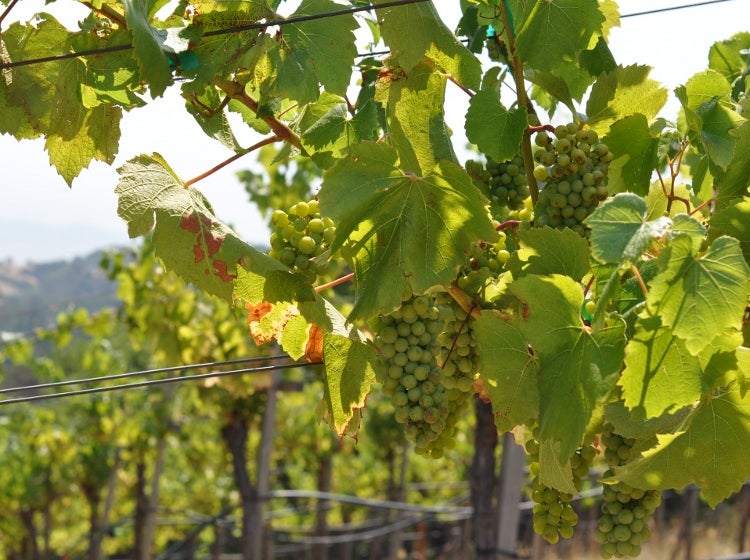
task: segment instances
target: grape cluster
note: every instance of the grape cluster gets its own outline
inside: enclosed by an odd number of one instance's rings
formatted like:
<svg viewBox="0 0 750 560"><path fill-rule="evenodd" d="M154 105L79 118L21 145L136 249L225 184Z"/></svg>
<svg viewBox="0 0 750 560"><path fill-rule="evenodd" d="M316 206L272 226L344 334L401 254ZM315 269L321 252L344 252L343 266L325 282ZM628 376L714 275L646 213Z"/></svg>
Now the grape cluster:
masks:
<svg viewBox="0 0 750 560"><path fill-rule="evenodd" d="M288 213L280 209L274 211L271 218L272 231L270 239L271 249L268 255L308 277L313 283L318 275L326 274L330 261L320 256L327 251L335 236L336 230L334 223L330 218L321 216L316 199L308 201L302 201L295 204L289 209Z"/></svg>
<svg viewBox="0 0 750 560"><path fill-rule="evenodd" d="M508 161L500 163L488 158L486 168L490 176L489 181L489 187L492 200L500 206L505 206L512 210L520 210L524 205L525 199L529 197L529 189L524 167L523 157L518 155Z"/></svg>
<svg viewBox="0 0 750 560"><path fill-rule="evenodd" d="M603 558L608 559L614 557L618 558L639 556L641 552L641 545L650 538L650 531L647 525L649 519L661 502L661 492L654 490L645 490L633 487L622 482L609 485L604 484L601 508L602 512L596 533L600 546L600 553ZM635 442L632 438L625 438L613 432L612 426L607 424L600 439L605 447L605 461L612 467L622 465L630 461L633 457L632 447ZM614 474L611 468L604 473L605 477Z"/></svg>
<svg viewBox="0 0 750 560"><path fill-rule="evenodd" d="M510 256L509 252L506 248L506 233L500 230L497 240L493 243L482 241L477 242L470 247L468 263L460 269L457 280L458 287L469 294L477 294L485 284L488 277L495 277L499 275ZM500 224L495 222L496 226Z"/></svg>
<svg viewBox="0 0 750 560"><path fill-rule="evenodd" d="M437 363L436 356L439 351L439 336L445 322L445 310L440 310L432 296L421 295L408 297L397 310L378 319L375 342L384 367L383 392L393 400L396 420L404 426L406 438L415 444L417 453L438 457L442 456L444 447L451 445L452 433L444 434L450 411L447 391L443 384L443 373Z"/></svg>
<svg viewBox="0 0 750 560"><path fill-rule="evenodd" d="M525 447L529 457L530 463L532 499L535 503L532 510L533 530L551 544L555 544L561 538L571 538L574 532L574 528L578 521L578 515L571 505L574 495L569 493L562 492L557 489L545 486L539 479L539 455L538 428L533 431L532 439L528 440ZM571 458L570 463L573 476L573 482L576 490L581 490L583 481L587 475L596 454L595 448L589 444L578 449Z"/></svg>
<svg viewBox="0 0 750 560"><path fill-rule="evenodd" d="M546 225L561 229L565 227L571 228L583 236L587 232L582 222L596 207L599 203L608 197L607 174L613 155L605 144L601 143L595 131L587 129L579 129L578 125L573 123L556 127L554 132L555 140L544 129L535 135L535 143L541 148L534 153L534 158L538 165L534 170L534 175L538 180L546 183L540 191L535 211L535 225L540 226Z"/></svg>

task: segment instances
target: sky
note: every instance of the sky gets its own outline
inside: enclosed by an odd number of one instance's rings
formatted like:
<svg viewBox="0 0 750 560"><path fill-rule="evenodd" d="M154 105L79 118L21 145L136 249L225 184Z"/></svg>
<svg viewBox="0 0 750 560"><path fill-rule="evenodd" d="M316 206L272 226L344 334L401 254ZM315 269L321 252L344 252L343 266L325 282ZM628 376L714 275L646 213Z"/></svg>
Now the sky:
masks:
<svg viewBox="0 0 750 560"><path fill-rule="evenodd" d="M132 243L128 238L126 225L116 214L117 199L113 191L119 179L115 169L137 154L157 152L164 156L176 172L185 180L201 173L232 155L228 150L204 134L183 107L178 87L173 87L161 98L127 114L123 120L119 154L112 166L95 161L69 187L50 165L41 140L19 142L7 135L0 135L0 261L9 259L18 262L45 262L82 256L101 248ZM708 50L713 43L741 31L750 31L750 0L733 0L722 3L626 18L611 32L610 47L620 64L647 64L653 67L651 77L663 83L670 91L706 67ZM242 238L253 244L267 244L268 231L236 177L236 172L252 166L252 155L238 161L196 185L212 204L219 219L233 226ZM695 3L699 0L620 0L620 13L625 14ZM446 106L449 124L455 132L462 129L463 110L455 92L450 92ZM12 13L16 19L24 19L41 10L51 10L40 0L21 0ZM436 0L442 16L449 28L455 28L459 0ZM238 126L235 131L242 145L251 145L260 138ZM671 93L664 116L674 119L679 106ZM65 16L73 23L79 18L74 8L66 8Z"/></svg>

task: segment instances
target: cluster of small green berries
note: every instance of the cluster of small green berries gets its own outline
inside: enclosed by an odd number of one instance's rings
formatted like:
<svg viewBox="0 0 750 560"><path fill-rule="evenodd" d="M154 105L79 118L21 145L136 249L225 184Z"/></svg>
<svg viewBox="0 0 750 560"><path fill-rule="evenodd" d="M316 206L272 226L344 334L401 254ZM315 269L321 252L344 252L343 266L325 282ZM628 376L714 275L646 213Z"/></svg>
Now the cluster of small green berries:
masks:
<svg viewBox="0 0 750 560"><path fill-rule="evenodd" d="M450 392L455 389L458 393L453 400L460 400L462 395L470 395L474 393L474 383L478 368L478 358L476 344L473 334L472 318L468 314L454 299L447 294L439 294L438 301L450 310L450 314L445 323L444 330L439 334L440 352L438 359L443 371L443 384Z"/></svg>
<svg viewBox="0 0 750 560"><path fill-rule="evenodd" d="M566 493L542 484L539 478L539 443L536 435L532 435L532 439L528 440L525 447L529 457L530 465L532 499L535 503L532 510L533 530L551 544L557 543L560 538L571 538L574 532L574 528L578 521L578 515L572 506L574 495L570 493ZM570 463L573 476L573 482L576 490L580 491L596 454L595 448L589 444L578 449L571 458Z"/></svg>
<svg viewBox="0 0 750 560"><path fill-rule="evenodd" d="M329 263L327 259L316 259L328 250L335 236L336 230L333 220L320 214L317 199L308 201L302 201L295 204L286 212L280 209L274 211L271 218L272 233L270 239L271 249L268 255L308 277L314 282L318 275L323 275L328 271Z"/></svg>
<svg viewBox="0 0 750 560"><path fill-rule="evenodd" d="M524 205L525 199L529 197L529 189L524 167L523 157L518 155L508 161L500 163L488 158L486 168L490 176L489 181L489 187L492 200L500 206L505 206L511 210L520 210Z"/></svg>
<svg viewBox="0 0 750 560"><path fill-rule="evenodd" d="M630 557L640 556L642 543L646 542L650 537L648 521L661 502L661 492L654 490L645 490L633 487L622 482L603 486L602 507L602 514L599 520L596 536L600 544L600 554L604 559ZM600 440L605 447L605 459L610 468L628 463L633 457L632 447L635 442L632 438L626 438L613 432L612 425L606 424ZM605 477L614 474L611 468L604 473Z"/></svg>
<svg viewBox="0 0 750 560"><path fill-rule="evenodd" d="M459 288L471 295L477 294L483 287L488 277L496 277L501 273L505 264L509 260L510 254L506 247L506 235L504 231L500 231L494 243L479 241L472 245L469 251L469 259L467 264L460 269L457 279L457 284ZM496 226L500 224L495 222Z"/></svg>
<svg viewBox="0 0 750 560"><path fill-rule="evenodd" d="M388 315L381 316L375 329L376 335L375 341L383 367L383 392L393 400L396 421L403 425L406 438L413 443L418 453L435 457L443 456L444 448L451 446L452 438L443 435L450 410L447 391L443 383L443 373L436 360L439 350L439 336L445 323L445 311L440 309L431 295L411 296L402 302L402 306Z"/></svg>
<svg viewBox="0 0 750 560"><path fill-rule="evenodd" d="M605 144L601 143L595 131L587 129L579 129L578 125L572 123L567 125L561 125L555 128L554 139L544 129L536 134L535 143L541 148L533 154L537 165L534 170L534 175L538 180L546 183L540 191L535 211L535 225L542 227L546 225L561 229L565 227L571 228L583 236L587 232L582 222L600 203L608 197L607 178L610 163L613 159L613 155Z"/></svg>

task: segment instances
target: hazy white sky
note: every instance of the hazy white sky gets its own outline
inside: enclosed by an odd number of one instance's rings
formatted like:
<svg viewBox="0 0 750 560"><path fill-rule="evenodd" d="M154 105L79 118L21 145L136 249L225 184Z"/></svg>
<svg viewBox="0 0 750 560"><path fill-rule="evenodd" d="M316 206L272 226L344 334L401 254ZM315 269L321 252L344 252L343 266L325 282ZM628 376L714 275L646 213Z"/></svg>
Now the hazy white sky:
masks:
<svg viewBox="0 0 750 560"><path fill-rule="evenodd" d="M49 165L42 141L18 141L0 134L0 163L3 179L0 185L0 261L9 258L20 262L65 259L82 255L104 246L128 244L126 226L116 215L117 201L113 191L118 179L115 169L128 159L141 153L160 152L184 180L194 176L232 155L222 146L205 136L185 110L177 88L172 88L165 97L129 113L123 121L120 154L112 167L96 162L81 174L70 189ZM621 27L612 31L610 46L620 64L642 63L655 67L651 75L671 90L706 67L708 49L715 41L727 38L739 31L750 31L750 0L734 0L724 3L622 19ZM233 225L241 236L251 243L265 243L268 233L235 177L236 171L250 166L252 160L243 159L196 185L211 201L219 218ZM620 0L621 13L625 14L693 3L697 0ZM46 8L41 0L22 0L13 10L14 17L23 18ZM449 28L455 26L458 0L437 0ZM242 145L251 145L257 137L237 129ZM455 131L462 128L462 111L456 111ZM666 117L674 118L677 104L671 101Z"/></svg>

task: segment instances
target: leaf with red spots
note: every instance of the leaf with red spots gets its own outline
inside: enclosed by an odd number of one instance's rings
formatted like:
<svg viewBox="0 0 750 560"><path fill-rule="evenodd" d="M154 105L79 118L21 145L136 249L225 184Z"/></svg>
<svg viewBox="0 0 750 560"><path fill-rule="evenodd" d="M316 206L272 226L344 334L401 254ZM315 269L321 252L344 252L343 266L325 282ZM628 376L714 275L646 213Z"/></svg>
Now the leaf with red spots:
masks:
<svg viewBox="0 0 750 560"><path fill-rule="evenodd" d="M239 238L231 229L216 218L208 201L198 190L192 187L185 188L183 183L159 154L139 156L129 161L119 169L120 181L115 192L119 195L118 215L127 222L129 235L135 237L152 233L157 256L163 261L166 267L173 270L186 280L211 293L227 299L231 298L238 265L241 259L271 259L263 255Z"/></svg>

